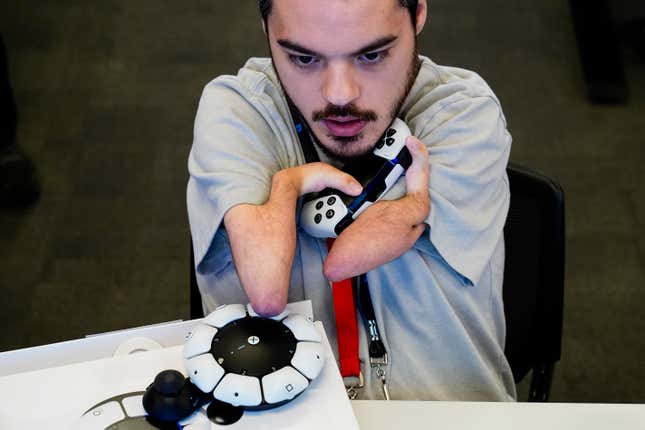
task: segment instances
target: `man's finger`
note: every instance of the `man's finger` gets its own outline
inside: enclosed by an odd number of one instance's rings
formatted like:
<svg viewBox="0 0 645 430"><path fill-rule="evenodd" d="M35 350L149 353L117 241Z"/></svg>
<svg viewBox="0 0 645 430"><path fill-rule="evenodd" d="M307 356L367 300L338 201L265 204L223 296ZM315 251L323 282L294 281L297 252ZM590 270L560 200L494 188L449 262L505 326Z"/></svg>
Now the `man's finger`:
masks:
<svg viewBox="0 0 645 430"><path fill-rule="evenodd" d="M361 184L354 178L350 175L326 163L312 163L298 167L303 178L301 192L303 193L316 192L328 187L337 189L349 195L358 195L362 190Z"/></svg>
<svg viewBox="0 0 645 430"><path fill-rule="evenodd" d="M332 175L329 179L330 179L328 186L339 190L349 195L356 196L362 192L362 187L360 183L354 178L350 175L338 170L336 175Z"/></svg>
<svg viewBox="0 0 645 430"><path fill-rule="evenodd" d="M406 140L406 145L412 157L412 162L406 173L406 185L408 194L413 193L421 193L427 195L428 190L429 170L428 152L426 146L417 138L413 136L409 136Z"/></svg>

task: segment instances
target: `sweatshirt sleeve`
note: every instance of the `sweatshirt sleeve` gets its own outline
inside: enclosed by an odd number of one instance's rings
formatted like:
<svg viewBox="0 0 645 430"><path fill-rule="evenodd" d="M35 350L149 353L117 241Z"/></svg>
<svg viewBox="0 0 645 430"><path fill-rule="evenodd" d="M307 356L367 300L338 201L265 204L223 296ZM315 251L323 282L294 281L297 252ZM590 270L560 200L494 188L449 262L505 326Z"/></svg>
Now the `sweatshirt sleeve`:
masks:
<svg viewBox="0 0 645 430"><path fill-rule="evenodd" d="M277 171L297 162L299 155L287 145L291 137L286 125L276 121L279 116L276 108L271 109L271 100L259 100L263 95L261 91L252 92L233 78L220 77L206 86L201 97L195 120L193 143L188 160L189 178L187 189L187 203L188 215L198 271L203 274L217 271L218 257L218 243L214 239L226 212L238 204L262 204L268 199L272 177Z"/></svg>
<svg viewBox="0 0 645 430"><path fill-rule="evenodd" d="M456 94L424 113L410 120L416 135L428 146L430 169L429 184L431 208L428 218L430 240L445 261L463 277L462 281L467 285L477 284L491 258L502 234L510 201L510 196L506 168L511 148L511 137L506 128L505 120L498 102L493 96L466 96L462 94Z"/></svg>

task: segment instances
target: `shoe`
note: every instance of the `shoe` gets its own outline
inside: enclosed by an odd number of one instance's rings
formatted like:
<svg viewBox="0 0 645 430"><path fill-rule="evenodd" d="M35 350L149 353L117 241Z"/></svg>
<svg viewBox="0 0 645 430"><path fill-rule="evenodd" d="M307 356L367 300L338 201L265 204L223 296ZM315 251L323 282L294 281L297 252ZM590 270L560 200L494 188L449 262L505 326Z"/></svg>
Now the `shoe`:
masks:
<svg viewBox="0 0 645 430"><path fill-rule="evenodd" d="M40 194L40 188L36 174L36 170L32 162L14 146L10 146L5 149L0 149L0 207L6 208L11 207L16 208L29 206L37 200Z"/></svg>

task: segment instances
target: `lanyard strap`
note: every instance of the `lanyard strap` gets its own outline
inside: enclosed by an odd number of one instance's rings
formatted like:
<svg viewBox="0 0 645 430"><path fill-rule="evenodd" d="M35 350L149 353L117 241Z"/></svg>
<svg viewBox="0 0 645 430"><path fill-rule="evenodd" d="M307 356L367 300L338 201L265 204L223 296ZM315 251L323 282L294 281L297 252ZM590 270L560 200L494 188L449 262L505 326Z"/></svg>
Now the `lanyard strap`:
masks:
<svg viewBox="0 0 645 430"><path fill-rule="evenodd" d="M313 143L306 123L295 107L288 101L290 112L303 154L306 162L309 163L320 161Z"/></svg>
<svg viewBox="0 0 645 430"><path fill-rule="evenodd" d="M365 274L355 278L332 283L332 292L336 322L340 371L348 386L348 393L352 399L357 395L356 389L363 387L363 380L360 368L358 330L354 289L354 282L358 291L358 308L362 316L370 338L368 351L370 359L370 365L375 368L377 376L381 379L386 399L389 399L384 370L381 366L388 364L387 353L380 336ZM288 104L296 132L307 163L319 161L319 157L313 144L309 130L305 121L295 107L289 102ZM332 247L334 239L327 239L328 249ZM353 380L359 383L347 382Z"/></svg>
<svg viewBox="0 0 645 430"><path fill-rule="evenodd" d="M343 377L355 377L360 378L359 345L358 344L358 329L352 279L351 278L340 281L332 282L332 291L336 323L340 372ZM327 239L328 247L330 250L333 244L333 239Z"/></svg>
<svg viewBox="0 0 645 430"><path fill-rule="evenodd" d="M358 329L356 314L356 306L354 298L353 282L351 278L332 283L332 292L336 322L340 372L343 377L350 377L361 378L360 371ZM307 125L302 117L290 102L289 107L293 122L307 163L319 161L318 155L314 147ZM327 243L330 250L334 240L330 238Z"/></svg>
<svg viewBox="0 0 645 430"><path fill-rule="evenodd" d="M387 364L387 353L379 332L378 326L365 274L358 276L356 280L358 295L358 308L368 332L369 338L368 354L370 359L370 364L373 366Z"/></svg>

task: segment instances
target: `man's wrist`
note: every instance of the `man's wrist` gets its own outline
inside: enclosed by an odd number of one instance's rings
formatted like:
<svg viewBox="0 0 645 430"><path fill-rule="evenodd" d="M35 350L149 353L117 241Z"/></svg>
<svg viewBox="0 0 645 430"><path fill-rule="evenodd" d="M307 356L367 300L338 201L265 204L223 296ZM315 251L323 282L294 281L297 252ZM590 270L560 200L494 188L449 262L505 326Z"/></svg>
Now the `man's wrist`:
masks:
<svg viewBox="0 0 645 430"><path fill-rule="evenodd" d="M411 225L417 225L423 223L428 217L431 209L429 196L427 194L417 193L411 193L398 200L404 205L403 213L409 217Z"/></svg>
<svg viewBox="0 0 645 430"><path fill-rule="evenodd" d="M279 196L295 200L299 197L300 191L300 185L296 182L298 182L294 177L294 172L293 168L288 168L279 171L272 176L271 198L275 198Z"/></svg>

